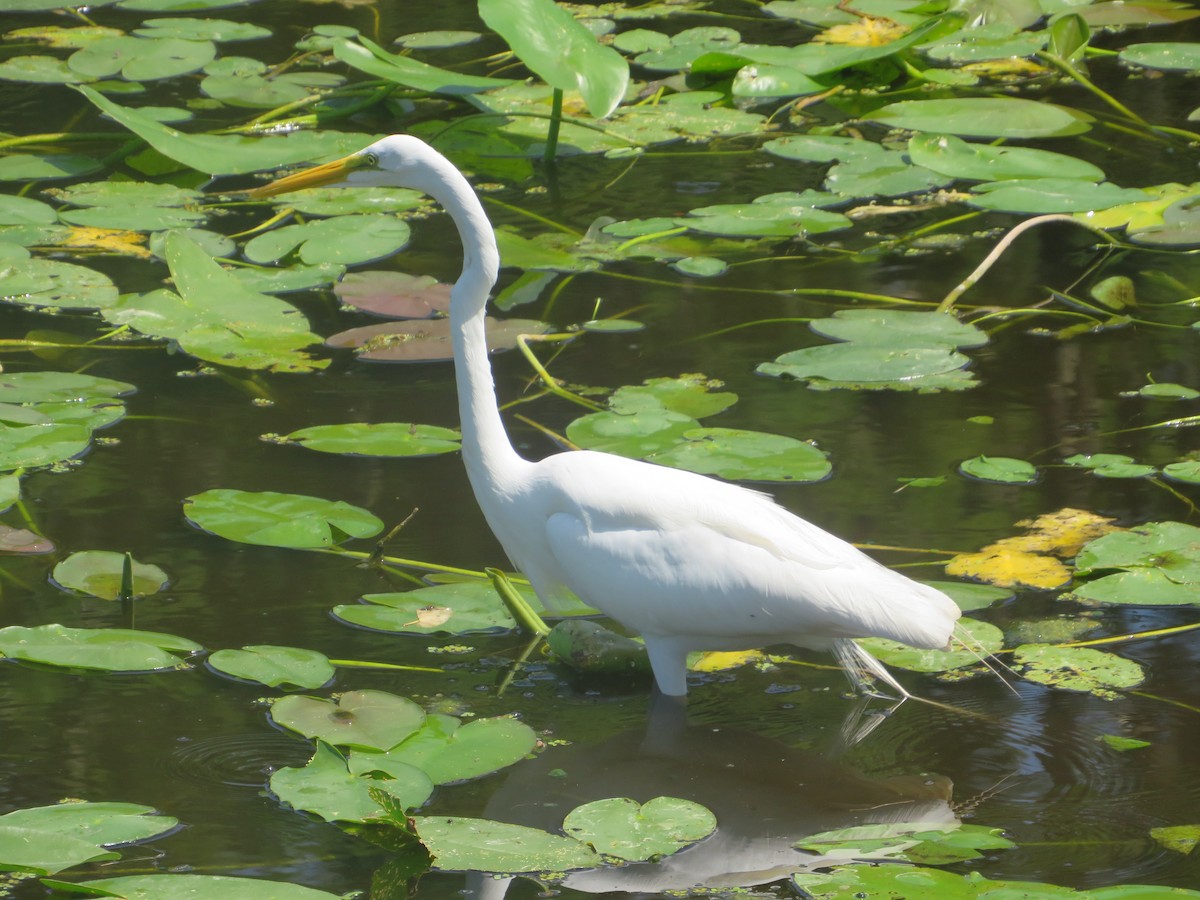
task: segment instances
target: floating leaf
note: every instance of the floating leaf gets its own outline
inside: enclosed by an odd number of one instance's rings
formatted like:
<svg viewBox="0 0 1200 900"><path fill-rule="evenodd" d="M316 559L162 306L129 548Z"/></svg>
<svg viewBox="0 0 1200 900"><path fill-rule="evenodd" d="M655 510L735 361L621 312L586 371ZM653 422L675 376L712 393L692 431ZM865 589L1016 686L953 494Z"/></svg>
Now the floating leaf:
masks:
<svg viewBox="0 0 1200 900"><path fill-rule="evenodd" d="M237 41L258 39L271 36L272 32L268 29L260 26L216 18L164 17L146 20L140 27L133 30L133 34L143 37L160 39L167 38L196 41Z"/></svg>
<svg viewBox="0 0 1200 900"><path fill-rule="evenodd" d="M1119 57L1124 62L1149 68L1167 70L1200 71L1200 43L1173 42L1131 44L1120 51Z"/></svg>
<svg viewBox="0 0 1200 900"><path fill-rule="evenodd" d="M404 247L410 239L411 230L405 221L390 215L370 214L366 215L349 215L286 226L263 233L251 239L244 247L246 258L258 264L276 263L294 252L305 264L332 263L349 266L391 256Z"/></svg>
<svg viewBox="0 0 1200 900"><path fill-rule="evenodd" d="M790 437L748 430L721 428L699 428L685 431L675 445L648 455L648 461L731 480L745 480L767 482L816 482L827 478L833 469L826 454L813 445Z"/></svg>
<svg viewBox="0 0 1200 900"><path fill-rule="evenodd" d="M629 385L618 388L609 399L609 406L614 412L626 414L655 409L665 409L697 419L714 415L732 406L738 399L736 393L716 390L724 384L698 373L688 373L675 378L651 378L638 385Z"/></svg>
<svg viewBox="0 0 1200 900"><path fill-rule="evenodd" d="M121 672L144 672L176 668L182 665L185 656L203 650L200 645L186 639L163 633L114 628L82 629L52 624L35 627L10 626L0 630L0 654L10 658L60 667Z"/></svg>
<svg viewBox="0 0 1200 900"><path fill-rule="evenodd" d="M350 758L351 770L363 773L376 769L388 772L398 763L414 767L426 773L435 785L454 783L482 776L510 766L525 758L537 745L537 736L530 727L511 717L496 717L477 719L464 724L456 717L445 715L428 715L419 729L398 745L385 753L354 751Z"/></svg>
<svg viewBox="0 0 1200 900"><path fill-rule="evenodd" d="M820 833L807 837L796 845L800 849L836 856L848 853L857 856L867 856L877 859L891 859L930 864L942 864L980 858L983 854L979 851L1013 848L1017 845L1002 836L1000 829L984 826L934 822L892 822L854 826Z"/></svg>
<svg viewBox="0 0 1200 900"><path fill-rule="evenodd" d="M316 753L304 768L287 767L276 770L270 777L270 790L281 800L297 809L312 813L327 821L345 821L362 822L383 817L383 811L370 794L371 788L394 796L405 808L415 808L424 804L432 792L433 786L420 770L409 768L398 777L376 778L359 776L350 772L345 757L327 743L318 740ZM298 698L285 698L277 703Z"/></svg>
<svg viewBox="0 0 1200 900"><path fill-rule="evenodd" d="M1095 183L1076 179L1054 178L1029 179L992 182L973 186L973 195L965 202L983 209L1034 214L1088 212L1143 201L1147 194L1139 189L1127 189L1107 182Z"/></svg>
<svg viewBox="0 0 1200 900"><path fill-rule="evenodd" d="M998 651L1004 644L1003 632L994 625L969 618L961 618L958 626L968 634L967 643L970 649L940 650L919 649L897 642L881 638L865 638L859 640L860 645L889 665L917 672L942 672L977 664L980 659Z"/></svg>
<svg viewBox="0 0 1200 900"><path fill-rule="evenodd" d="M699 428L699 423L693 418L662 407L657 407L625 413L611 412L594 413L576 419L567 426L566 435L571 442L580 448L612 453L633 458L641 458L669 449L681 440L686 432Z"/></svg>
<svg viewBox="0 0 1200 900"><path fill-rule="evenodd" d="M363 598L364 604L339 605L333 609L334 617L351 624L382 631L427 634L443 633L464 634L514 629L516 625L490 583L481 581L472 581L438 585L405 592L365 594ZM540 608L530 588L521 592L536 606Z"/></svg>
<svg viewBox="0 0 1200 900"><path fill-rule="evenodd" d="M964 461L959 466L959 471L963 474L979 480L1007 484L1032 484L1038 480L1037 468L1024 460L1002 457L981 455Z"/></svg>
<svg viewBox="0 0 1200 900"><path fill-rule="evenodd" d="M900 101L883 107L866 117L890 127L937 134L944 133L967 137L1039 138L1079 134L1088 130L1093 118L1084 112L1053 104L1021 98L1001 97L974 97L968 98Z"/></svg>
<svg viewBox="0 0 1200 900"><path fill-rule="evenodd" d="M971 348L983 346L988 342L988 335L976 326L959 321L954 315L947 313L891 310L850 309L836 311L832 317L812 320L810 327L815 333L839 341L850 341L881 346L906 344L926 347L943 346L955 348Z"/></svg>
<svg viewBox="0 0 1200 900"><path fill-rule="evenodd" d="M924 581L923 583L944 593L954 601L962 611L967 612L987 608L998 602L1012 598L1014 594L1012 590L991 585L970 583L957 581Z"/></svg>
<svg viewBox="0 0 1200 900"><path fill-rule="evenodd" d="M1099 477L1114 478L1142 478L1154 475L1158 471L1152 466L1135 463L1132 457L1120 454L1077 454L1063 460L1065 464L1088 469Z"/></svg>
<svg viewBox="0 0 1200 900"><path fill-rule="evenodd" d="M339 900L339 895L299 885L257 878L180 874L157 874L153 875L133 875L56 885L74 892L85 889L101 896L119 897L131 900L188 900L199 897L220 897L226 900ZM225 5L230 0L213 0ZM202 0L187 0L194 4Z"/></svg>
<svg viewBox="0 0 1200 900"><path fill-rule="evenodd" d="M367 361L392 362L414 362L447 361L453 359L452 332L450 319L437 319L411 322L392 322L350 329L326 338L326 345L335 348L354 348L358 350L358 358ZM493 319L489 317L486 321L488 349L493 352L512 349L521 335L545 333L551 329L547 323L524 319Z"/></svg>
<svg viewBox="0 0 1200 900"><path fill-rule="evenodd" d="M272 704L270 714L275 723L304 735L333 745L384 751L391 749L420 728L425 719L425 712L411 700L378 690L362 690L343 693L335 701L296 695L283 697Z"/></svg>
<svg viewBox="0 0 1200 900"><path fill-rule="evenodd" d="M1164 383L1154 383L1146 385L1138 390L1138 395L1145 397L1159 399L1174 399L1187 400L1200 398L1200 391L1183 385L1168 382Z"/></svg>
<svg viewBox="0 0 1200 900"><path fill-rule="evenodd" d="M433 856L435 868L444 871L478 871L499 873L518 872L557 872L596 867L601 864L600 856L585 845L571 838L547 833L538 829L481 819L424 816L415 818L413 823L419 838Z"/></svg>
<svg viewBox="0 0 1200 900"><path fill-rule="evenodd" d="M1099 740L1101 740L1111 748L1119 752L1125 752L1142 748L1152 746L1152 742L1116 735L1107 734L1099 736Z"/></svg>
<svg viewBox="0 0 1200 900"><path fill-rule="evenodd" d="M0 180L15 181L37 181L80 177L103 169L103 164L92 158L76 154L56 153L44 154L13 154L0 159Z"/></svg>
<svg viewBox="0 0 1200 900"><path fill-rule="evenodd" d="M350 538L364 538L376 535L383 529L383 522L365 510L341 501L331 501L311 496L272 492L251 492L229 489L213 489L187 498L184 502L184 514L191 523L204 530L233 541L267 546L312 549L331 547Z"/></svg>
<svg viewBox="0 0 1200 900"><path fill-rule="evenodd" d="M295 443L312 450L328 453L362 456L385 457L411 457L436 455L459 450L461 437L458 431L437 426L403 423L364 423L359 422L339 425L321 425L302 428L283 437L283 441Z"/></svg>
<svg viewBox="0 0 1200 900"><path fill-rule="evenodd" d="M1183 523L1173 522L1156 522L1102 536L1084 546L1076 558L1076 570L1083 575L1106 569L1156 569L1175 582L1200 584L1200 528Z"/></svg>
<svg viewBox="0 0 1200 900"><path fill-rule="evenodd" d="M1135 687L1144 681L1145 673L1138 664L1110 653L1089 648L1059 647L1050 645L1028 644L1018 647L1014 652L1014 664L1025 679L1059 689L1086 692L1108 700L1118 699L1118 689Z"/></svg>
<svg viewBox="0 0 1200 900"><path fill-rule="evenodd" d="M1028 587L1047 590L1062 587L1071 580L1071 570L1058 560L1041 554L994 544L977 553L957 554L946 566L946 574L954 576L972 578L1004 587Z"/></svg>
<svg viewBox="0 0 1200 900"><path fill-rule="evenodd" d="M1174 581L1157 569L1139 568L1100 577L1077 586L1071 592L1072 598L1086 602L1154 606L1179 605L1200 605L1200 583Z"/></svg>
<svg viewBox="0 0 1200 900"><path fill-rule="evenodd" d="M19 809L0 817L0 870L30 872L40 875L49 875L82 863L118 859L121 855L105 848L143 841L171 830L178 824L176 819L155 814L154 808L130 803L101 803L73 802L41 807Z"/></svg>
<svg viewBox="0 0 1200 900"><path fill-rule="evenodd" d="M1167 826L1150 829L1150 835L1155 841L1166 849L1183 854L1190 854L1200 842L1200 825L1184 825L1180 826Z"/></svg>
<svg viewBox="0 0 1200 900"><path fill-rule="evenodd" d="M761 374L779 377L786 376L807 382L810 387L821 389L913 390L919 391L971 388L975 382L970 373L961 370L970 362L968 357L947 346L923 347L891 346L853 341L831 345L810 347L785 353L771 363L760 364L756 370Z"/></svg>
<svg viewBox="0 0 1200 900"><path fill-rule="evenodd" d="M292 647L268 645L249 645L238 650L224 649L212 653L207 660L209 666L219 672L241 679L258 682L269 687L278 687L285 684L305 689L317 689L329 682L335 674L335 669L326 656L316 651Z"/></svg>
<svg viewBox="0 0 1200 900"><path fill-rule="evenodd" d="M1169 464L1163 467L1162 474L1168 478L1177 481L1190 484L1200 484L1200 460L1186 460Z"/></svg>
<svg viewBox="0 0 1200 900"><path fill-rule="evenodd" d="M118 289L107 276L96 270L55 260L29 258L22 260L11 259L0 261L0 301L36 307L53 307L67 309L108 309L118 302Z"/></svg>
<svg viewBox="0 0 1200 900"><path fill-rule="evenodd" d="M55 566L51 578L62 588L81 592L106 600L115 600L121 597L124 569L126 562L126 554L110 551L90 550L73 553ZM159 566L132 561L133 597L142 597L163 591L170 580L167 575Z"/></svg>
<svg viewBox="0 0 1200 900"><path fill-rule="evenodd" d="M911 138L908 145L908 153L916 164L952 177L980 181L1001 181L1013 179L1050 178L1069 178L1096 182L1104 178L1103 171L1087 162L1068 155L1030 148L969 143L953 136L942 134L918 134Z"/></svg>
<svg viewBox="0 0 1200 900"><path fill-rule="evenodd" d="M594 801L575 808L564 818L563 829L566 834L590 846L600 853L630 862L638 862L669 855L713 833L717 826L717 819L709 810L697 803L683 799L661 796L640 804L630 798L616 798Z"/></svg>
<svg viewBox="0 0 1200 900"><path fill-rule="evenodd" d="M439 282L431 276L414 276L392 271L351 272L335 286L334 292L342 302L368 313L391 318L427 318L449 311L450 285Z"/></svg>

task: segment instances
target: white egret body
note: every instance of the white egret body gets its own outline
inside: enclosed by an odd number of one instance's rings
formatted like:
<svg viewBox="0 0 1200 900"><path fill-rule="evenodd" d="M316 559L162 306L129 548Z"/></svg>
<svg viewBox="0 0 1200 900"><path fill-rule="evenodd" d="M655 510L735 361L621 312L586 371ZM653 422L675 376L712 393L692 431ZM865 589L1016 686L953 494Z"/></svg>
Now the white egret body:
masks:
<svg viewBox="0 0 1200 900"><path fill-rule="evenodd" d="M686 657L689 651L751 649L779 643L836 651L854 678L868 671L907 695L881 665L850 639L876 635L928 650L948 646L960 609L942 593L889 570L840 539L781 508L766 495L701 475L598 452L567 452L532 463L515 452L500 417L485 340L485 307L500 266L495 236L482 205L468 182L446 158L417 138L393 134L342 160L289 176L251 192L256 197L320 185L407 187L429 194L451 216L461 237L464 257L462 273L453 288L450 309L465 466L479 506L513 564L528 577L539 598L553 611L565 590L643 636L659 688L667 695L686 695Z"/></svg>

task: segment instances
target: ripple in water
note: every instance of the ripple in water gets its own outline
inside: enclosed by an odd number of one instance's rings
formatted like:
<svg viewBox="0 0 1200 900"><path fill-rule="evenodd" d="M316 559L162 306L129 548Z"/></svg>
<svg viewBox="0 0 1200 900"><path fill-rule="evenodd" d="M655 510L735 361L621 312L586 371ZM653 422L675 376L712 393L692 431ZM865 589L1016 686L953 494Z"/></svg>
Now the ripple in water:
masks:
<svg viewBox="0 0 1200 900"><path fill-rule="evenodd" d="M254 733L215 736L182 742L171 754L167 763L168 770L177 777L206 784L218 784L235 788L261 788L265 786L272 772L286 766L304 766L311 759L313 748L308 742L277 733Z"/></svg>

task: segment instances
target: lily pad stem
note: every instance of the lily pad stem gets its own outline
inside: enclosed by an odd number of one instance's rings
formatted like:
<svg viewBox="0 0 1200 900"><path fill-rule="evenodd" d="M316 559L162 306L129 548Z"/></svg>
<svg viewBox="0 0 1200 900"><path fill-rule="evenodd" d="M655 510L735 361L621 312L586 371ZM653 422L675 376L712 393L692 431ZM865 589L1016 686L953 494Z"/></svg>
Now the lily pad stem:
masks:
<svg viewBox="0 0 1200 900"><path fill-rule="evenodd" d="M574 333L560 333L545 335L518 335L517 340L518 346L522 353L538 375L548 390L556 395L593 411L603 411L604 407L589 400L562 387L558 382L545 368L533 353L528 345L529 341L560 341L573 339L579 336Z"/></svg>
<svg viewBox="0 0 1200 900"><path fill-rule="evenodd" d="M956 301L982 278L1020 235L1036 226L1053 222L1071 223L1086 228L1111 243L1115 243L1115 239L1104 231L1087 224L1074 216L1063 214L1051 214L1031 218L1017 225L1002 238L984 260L956 287L948 293L935 310L940 313L950 312Z"/></svg>
<svg viewBox="0 0 1200 900"><path fill-rule="evenodd" d="M541 638L550 633L550 628L513 586L506 574L497 569L490 567L485 570L494 587L512 616L523 629Z"/></svg>
<svg viewBox="0 0 1200 900"><path fill-rule="evenodd" d="M554 88L552 96L552 107L546 143L543 154L543 162L551 166L555 161L562 118L563 92L560 88Z"/></svg>
<svg viewBox="0 0 1200 900"><path fill-rule="evenodd" d="M437 668L396 664L368 661L356 660L328 659L331 664L338 667L359 668L378 669L398 671L414 671L441 674L444 670Z"/></svg>
<svg viewBox="0 0 1200 900"><path fill-rule="evenodd" d="M1068 647L1089 647L1120 643L1149 638L1154 638L1177 634L1200 629L1200 623L1189 624L1120 635L1084 641L1067 642L1055 646Z"/></svg>

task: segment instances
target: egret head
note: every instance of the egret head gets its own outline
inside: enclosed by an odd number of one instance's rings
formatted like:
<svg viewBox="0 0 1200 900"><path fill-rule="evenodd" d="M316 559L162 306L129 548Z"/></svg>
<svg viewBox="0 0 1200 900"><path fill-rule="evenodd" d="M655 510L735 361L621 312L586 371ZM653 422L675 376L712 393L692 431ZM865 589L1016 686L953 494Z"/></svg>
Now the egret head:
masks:
<svg viewBox="0 0 1200 900"><path fill-rule="evenodd" d="M343 158L292 174L246 192L249 197L259 199L302 189L325 186L344 187L365 187L380 186L405 187L425 192L442 182L437 173L437 163L442 158L421 139L408 135L391 135Z"/></svg>

